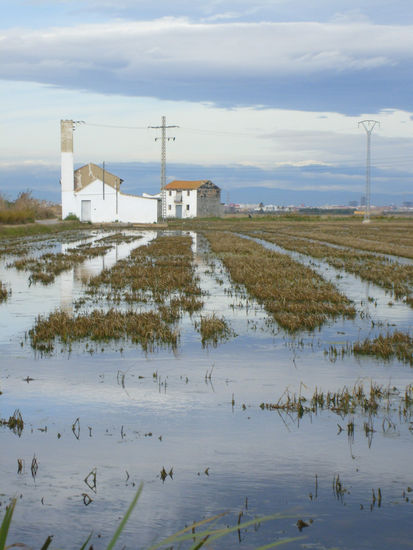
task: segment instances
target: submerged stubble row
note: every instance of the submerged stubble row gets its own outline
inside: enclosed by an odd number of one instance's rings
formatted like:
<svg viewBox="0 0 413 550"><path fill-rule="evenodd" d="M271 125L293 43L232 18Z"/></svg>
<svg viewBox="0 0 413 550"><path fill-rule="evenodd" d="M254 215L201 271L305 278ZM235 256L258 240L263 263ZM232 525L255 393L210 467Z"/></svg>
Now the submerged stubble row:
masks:
<svg viewBox="0 0 413 550"><path fill-rule="evenodd" d="M244 285L250 294L257 299L280 325L285 329L291 331L306 329L312 330L320 326L330 318L341 316L352 318L355 316L355 310L351 303L344 295L340 294L334 285L326 281L314 271L293 260L289 256L269 251L257 243L229 233L207 232L206 236L210 242L212 250L220 257L235 283Z"/></svg>
<svg viewBox="0 0 413 550"><path fill-rule="evenodd" d="M312 242L305 238L292 237L287 235L270 233L265 231L252 234L286 249L321 259L337 269L343 269L348 272L357 275L363 279L371 282L389 291L398 299L404 299L409 306L413 307L413 266L400 264L382 256L355 250L354 248L337 248L324 244Z"/></svg>
<svg viewBox="0 0 413 550"><path fill-rule="evenodd" d="M58 310L45 317L38 317L34 327L29 333L32 347L43 352L53 351L56 336L64 344L69 345L73 342L88 339L97 342L127 339L132 342L140 344L145 351L153 351L155 347L167 345L175 348L179 340L179 330L177 322L185 312L190 314L203 308L202 294L193 265L192 240L190 236L158 236L155 240L132 251L129 257L116 263L111 269L105 269L97 276L89 279L87 293L89 301L100 301L105 298L112 305L108 311L100 309L73 314ZM210 342L215 345L219 340L227 338L230 332L224 320L213 317L205 316L196 328L201 334L203 344Z"/></svg>

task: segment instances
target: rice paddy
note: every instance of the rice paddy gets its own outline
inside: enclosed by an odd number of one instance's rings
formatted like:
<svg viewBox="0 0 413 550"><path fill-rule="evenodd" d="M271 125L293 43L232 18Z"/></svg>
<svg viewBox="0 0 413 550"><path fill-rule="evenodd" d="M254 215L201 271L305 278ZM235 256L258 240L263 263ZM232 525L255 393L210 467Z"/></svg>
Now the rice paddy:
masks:
<svg viewBox="0 0 413 550"><path fill-rule="evenodd" d="M302 238L255 232L253 235L274 243L286 249L295 251L321 259L336 268L344 270L357 275L363 279L374 283L390 291L396 299L403 299L413 308L413 265L400 264L386 257L362 252L353 248L334 248L330 246Z"/></svg>
<svg viewBox="0 0 413 550"><path fill-rule="evenodd" d="M0 263L0 280L8 298L0 302L0 442L2 450L2 490L0 496L0 518L7 518L7 544L19 543L35 548L109 548L116 533L116 548L270 548L282 545L293 550L336 548L409 549L411 537L412 488L410 454L413 429L413 390L411 372L413 349L409 251L413 245L409 220L373 221L369 227L346 220L310 221L254 219L175 222L165 231L85 227L60 233L4 239ZM54 276L43 285L34 275Z"/></svg>
<svg viewBox="0 0 413 550"><path fill-rule="evenodd" d="M251 294L263 304L265 308L274 318L280 326L292 332L304 329L312 330L320 326L330 318L341 316L350 318L355 316L355 310L346 297L340 294L336 288L310 269L292 260L288 256L269 251L255 243L230 234L207 233L206 235L214 252L218 254L229 271L234 282L244 285Z"/></svg>

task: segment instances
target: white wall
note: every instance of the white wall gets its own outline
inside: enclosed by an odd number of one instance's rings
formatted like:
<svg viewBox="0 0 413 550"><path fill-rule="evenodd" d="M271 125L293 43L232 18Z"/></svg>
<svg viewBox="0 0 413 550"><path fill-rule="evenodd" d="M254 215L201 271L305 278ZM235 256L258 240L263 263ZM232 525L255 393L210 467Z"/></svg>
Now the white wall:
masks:
<svg viewBox="0 0 413 550"><path fill-rule="evenodd" d="M66 193L62 193L62 209L66 214L73 213L81 220L82 208L82 200L91 200L91 223L112 222L117 221L127 223L153 223L157 222L157 199L146 198L119 193L111 186L105 184L103 194L103 184L101 180L96 180L79 192Z"/></svg>
<svg viewBox="0 0 413 550"><path fill-rule="evenodd" d="M197 216L197 189L193 190L189 190L189 196L187 190L182 190L182 192L178 192L175 190L166 190L167 217L176 217L176 206L175 199L178 193L182 193L182 203L177 203L182 205L182 218L191 218ZM187 206L190 206L188 211ZM170 205L171 209L168 209Z"/></svg>
<svg viewBox="0 0 413 550"><path fill-rule="evenodd" d="M119 193L119 221L139 223L153 223L157 222L158 214L158 199L154 198L148 198L130 195L126 195Z"/></svg>

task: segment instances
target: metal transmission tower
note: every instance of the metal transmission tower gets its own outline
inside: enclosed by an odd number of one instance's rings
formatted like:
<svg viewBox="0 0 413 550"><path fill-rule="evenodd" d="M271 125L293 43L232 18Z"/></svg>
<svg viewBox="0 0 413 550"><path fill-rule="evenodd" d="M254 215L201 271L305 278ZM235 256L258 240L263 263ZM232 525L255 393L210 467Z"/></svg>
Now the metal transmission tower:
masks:
<svg viewBox="0 0 413 550"><path fill-rule="evenodd" d="M166 192L165 188L166 182L166 141L175 141L175 137L166 137L166 130L170 128L179 128L179 126L173 125L166 126L166 117L162 115L162 122L161 126L149 126L149 128L156 129L161 129L161 137L155 138L155 141L161 140L161 189L162 211L162 219L165 220L167 216L166 203Z"/></svg>
<svg viewBox="0 0 413 550"><path fill-rule="evenodd" d="M366 198L365 211L363 223L370 223L370 198L371 176L371 134L376 125L380 125L380 122L373 120L365 120L359 122L358 126L362 125L366 132L367 136L367 147L366 170Z"/></svg>

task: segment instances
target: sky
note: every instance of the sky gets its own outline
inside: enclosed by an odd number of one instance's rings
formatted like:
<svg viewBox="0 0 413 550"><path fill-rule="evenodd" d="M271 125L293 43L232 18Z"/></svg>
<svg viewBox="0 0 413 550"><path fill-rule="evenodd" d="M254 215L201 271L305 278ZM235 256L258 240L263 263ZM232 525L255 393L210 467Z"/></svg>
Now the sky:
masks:
<svg viewBox="0 0 413 550"><path fill-rule="evenodd" d="M75 126L75 165L106 162L107 168L123 178L125 193L157 192L160 184L160 152L159 131L147 127L160 125L163 114L171 127L167 147L167 179L210 179L223 189L222 201L274 204L346 204L364 195L367 135L358 123L363 120L379 121L371 134L372 184L371 204L398 204L413 199L413 5L411 0L312 0L175 0L0 0L3 15L0 19L0 193L10 198L29 188L38 198L59 201L60 153L60 118L83 122Z"/></svg>

